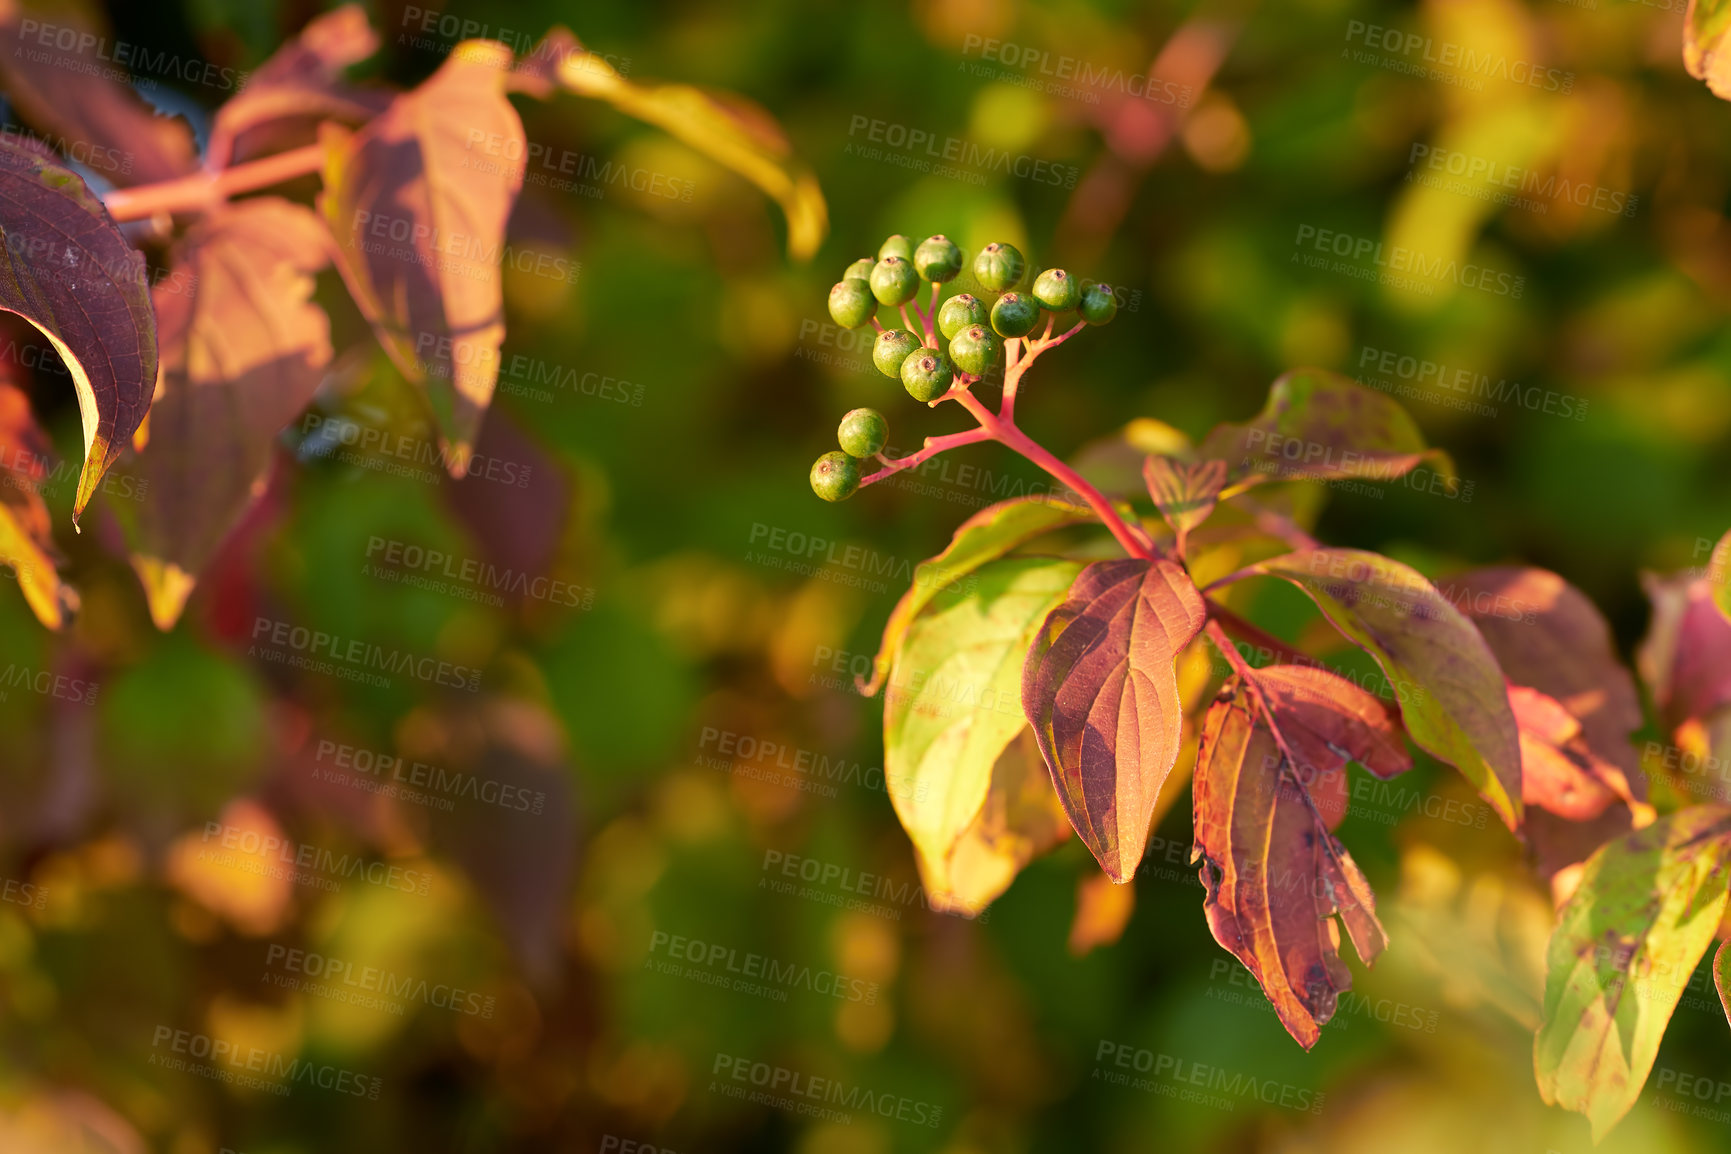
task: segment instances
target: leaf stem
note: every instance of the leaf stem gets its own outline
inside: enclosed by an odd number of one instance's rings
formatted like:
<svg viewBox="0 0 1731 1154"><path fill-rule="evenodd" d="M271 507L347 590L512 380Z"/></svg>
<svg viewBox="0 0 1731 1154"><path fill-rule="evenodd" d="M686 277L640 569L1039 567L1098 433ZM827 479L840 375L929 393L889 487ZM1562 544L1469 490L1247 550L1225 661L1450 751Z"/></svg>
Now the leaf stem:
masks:
<svg viewBox="0 0 1731 1154"><path fill-rule="evenodd" d="M202 171L173 180L112 191L105 197L105 207L116 222L147 219L163 213L208 211L233 195L260 189L321 170L326 152L322 146L313 144L263 158L217 172Z"/></svg>

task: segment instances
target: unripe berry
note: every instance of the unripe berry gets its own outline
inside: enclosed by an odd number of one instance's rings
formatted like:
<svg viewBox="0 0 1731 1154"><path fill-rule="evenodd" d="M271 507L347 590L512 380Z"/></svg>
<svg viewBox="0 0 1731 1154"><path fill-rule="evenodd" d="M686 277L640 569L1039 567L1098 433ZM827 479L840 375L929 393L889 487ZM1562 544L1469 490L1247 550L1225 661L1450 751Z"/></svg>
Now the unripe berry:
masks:
<svg viewBox="0 0 1731 1154"><path fill-rule="evenodd" d="M834 285L830 291L828 301L829 312L835 322L848 330L866 325L876 311L878 303L866 282L855 278L847 278Z"/></svg>
<svg viewBox="0 0 1731 1154"><path fill-rule="evenodd" d="M899 256L904 260L911 261L913 253L913 244L909 237L899 234L895 234L886 239L880 247L878 254L879 260L891 255Z"/></svg>
<svg viewBox="0 0 1731 1154"><path fill-rule="evenodd" d="M967 292L950 298L944 302L939 311L938 318L939 329L946 340L953 339L956 334L971 325L984 324L988 321L990 313L985 303Z"/></svg>
<svg viewBox="0 0 1731 1154"><path fill-rule="evenodd" d="M918 290L919 278L911 263L903 257L892 255L880 259L873 270L870 283L871 291L878 301L888 306L898 306L912 299Z"/></svg>
<svg viewBox="0 0 1731 1154"><path fill-rule="evenodd" d="M1021 337L1031 331L1039 320L1040 310L1034 299L1012 292L1001 297L992 308L990 319L993 328L1004 337Z"/></svg>
<svg viewBox="0 0 1731 1154"><path fill-rule="evenodd" d="M877 261L870 257L863 257L850 264L844 274L844 279L854 278L869 281L872 271Z"/></svg>
<svg viewBox="0 0 1731 1154"><path fill-rule="evenodd" d="M1078 311L1083 320L1094 325L1102 325L1112 320L1117 310L1117 304L1111 287L1102 283L1096 283L1087 287L1082 293Z"/></svg>
<svg viewBox="0 0 1731 1154"><path fill-rule="evenodd" d="M1033 286L1032 295L1041 306L1056 313L1076 308L1081 298L1080 284L1063 269L1048 269L1040 274Z"/></svg>
<svg viewBox="0 0 1731 1154"><path fill-rule="evenodd" d="M944 283L958 276L962 266L962 251L944 235L938 234L930 237L921 243L914 254L913 261L918 275L929 282Z"/></svg>
<svg viewBox="0 0 1731 1154"><path fill-rule="evenodd" d="M887 421L881 413L869 408L859 408L846 413L838 428L838 442L843 452L852 457L863 459L872 457L882 450L887 441L888 431Z"/></svg>
<svg viewBox="0 0 1731 1154"><path fill-rule="evenodd" d="M874 365L881 373L893 379L899 378L902 363L908 354L921 347L920 339L905 329L887 329L878 335L873 347L872 357Z"/></svg>
<svg viewBox="0 0 1731 1154"><path fill-rule="evenodd" d="M979 323L959 331L950 343L949 353L952 363L963 372L978 377L984 377L1001 350L1001 343L993 331Z"/></svg>
<svg viewBox="0 0 1731 1154"><path fill-rule="evenodd" d="M900 373L905 390L915 399L923 403L932 401L948 392L953 383L954 371L949 358L943 351L932 349L919 349L910 354L903 362Z"/></svg>
<svg viewBox="0 0 1731 1154"><path fill-rule="evenodd" d="M994 242L985 246L975 258L973 272L980 284L991 292L1004 292L1018 283L1024 272L1024 261L1019 251L1011 244Z"/></svg>
<svg viewBox="0 0 1731 1154"><path fill-rule="evenodd" d="M810 483L815 494L825 501L834 502L844 500L853 495L859 487L860 471L858 462L846 453L838 451L831 451L818 458L810 471Z"/></svg>

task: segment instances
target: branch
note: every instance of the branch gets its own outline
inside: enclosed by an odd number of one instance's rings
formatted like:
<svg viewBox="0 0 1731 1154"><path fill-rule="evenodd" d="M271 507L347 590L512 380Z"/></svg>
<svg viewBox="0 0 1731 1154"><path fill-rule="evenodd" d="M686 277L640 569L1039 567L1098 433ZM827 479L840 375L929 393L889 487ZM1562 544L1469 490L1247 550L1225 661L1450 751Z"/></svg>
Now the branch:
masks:
<svg viewBox="0 0 1731 1154"><path fill-rule="evenodd" d="M948 449L987 440L991 437L982 427L957 433L926 438L923 449L906 456L892 460L878 453L878 458L886 467L862 479L860 483L862 489L894 474L916 466Z"/></svg>
<svg viewBox="0 0 1731 1154"><path fill-rule="evenodd" d="M259 189L319 171L324 164L325 150L321 145L312 144L217 172L200 172L170 181L111 191L103 201L111 217L117 222L146 219L165 213L206 211L221 204L230 196Z"/></svg>

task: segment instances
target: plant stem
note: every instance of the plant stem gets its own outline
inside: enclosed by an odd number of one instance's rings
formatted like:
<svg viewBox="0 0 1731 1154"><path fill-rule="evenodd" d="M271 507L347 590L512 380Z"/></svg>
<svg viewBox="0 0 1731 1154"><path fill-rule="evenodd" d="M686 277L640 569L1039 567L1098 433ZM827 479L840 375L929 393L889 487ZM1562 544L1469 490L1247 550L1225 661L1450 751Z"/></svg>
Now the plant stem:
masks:
<svg viewBox="0 0 1731 1154"><path fill-rule="evenodd" d="M861 488L871 485L896 473L918 465L931 457L948 449L989 439L991 435L982 427L957 433L926 438L922 449L906 456L891 460L878 453L878 459L884 462L886 467L862 479L860 483Z"/></svg>
<svg viewBox="0 0 1731 1154"><path fill-rule="evenodd" d="M256 190L320 170L324 162L325 150L315 143L218 172L200 172L170 181L111 191L104 201L110 215L116 222L145 219L164 213L205 211L236 194Z"/></svg>
<svg viewBox="0 0 1731 1154"><path fill-rule="evenodd" d="M1101 493L1072 469L1025 434L1011 422L1001 421L967 391L954 393L954 398L974 416L987 436L1019 453L1083 498L1131 556L1143 559L1153 559L1153 549L1129 526Z"/></svg>

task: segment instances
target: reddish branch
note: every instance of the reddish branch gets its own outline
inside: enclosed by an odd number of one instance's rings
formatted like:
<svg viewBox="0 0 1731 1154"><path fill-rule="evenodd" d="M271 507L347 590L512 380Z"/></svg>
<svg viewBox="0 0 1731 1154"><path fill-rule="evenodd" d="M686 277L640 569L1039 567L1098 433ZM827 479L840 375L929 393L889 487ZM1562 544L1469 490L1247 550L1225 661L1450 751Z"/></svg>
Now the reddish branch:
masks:
<svg viewBox="0 0 1731 1154"><path fill-rule="evenodd" d="M221 204L230 196L263 188L318 171L323 167L325 152L322 146L314 144L277 154L219 171L202 171L171 181L112 191L103 199L109 214L117 222L147 219L164 213L201 212Z"/></svg>

